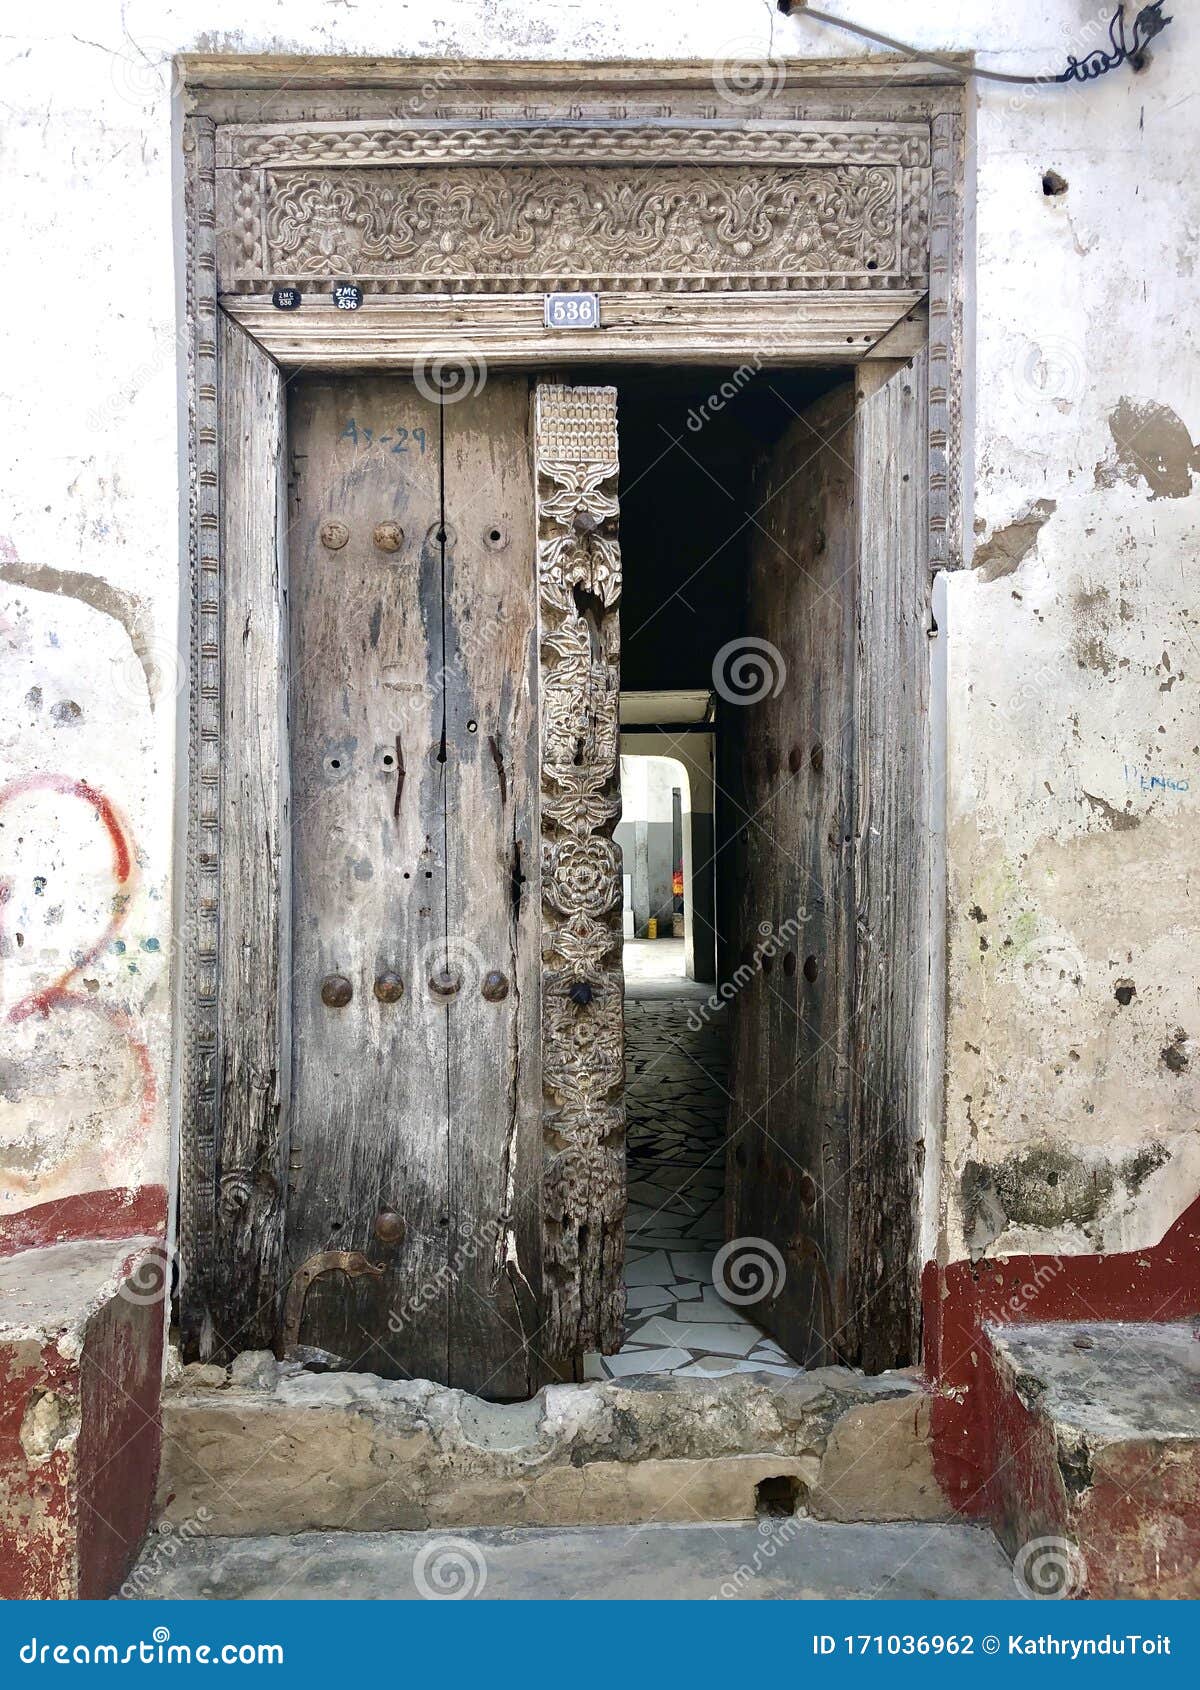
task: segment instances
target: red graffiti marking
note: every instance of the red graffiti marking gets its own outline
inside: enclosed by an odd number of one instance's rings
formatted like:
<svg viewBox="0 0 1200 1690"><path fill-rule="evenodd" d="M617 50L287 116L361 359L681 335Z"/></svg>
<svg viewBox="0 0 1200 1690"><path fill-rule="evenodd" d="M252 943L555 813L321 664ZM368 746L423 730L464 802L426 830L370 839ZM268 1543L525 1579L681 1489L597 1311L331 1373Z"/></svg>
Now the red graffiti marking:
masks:
<svg viewBox="0 0 1200 1690"><path fill-rule="evenodd" d="M90 805L108 835L112 851L112 872L114 883L125 894L114 898L113 915L96 941L50 985L21 999L8 1011L7 1020L14 1025L35 1014L46 1018L54 1009L84 1009L105 1018L126 1042L138 1070L141 1096L140 1124L144 1130L152 1124L157 1098L157 1084L148 1047L138 1033L130 1015L119 1007L105 1005L70 989L72 982L109 947L125 922L134 871L133 856L127 831L110 799L86 781L52 773L36 773L17 780L0 789L0 810L14 799L43 790L78 799ZM0 882L0 910L11 895L11 882Z"/></svg>

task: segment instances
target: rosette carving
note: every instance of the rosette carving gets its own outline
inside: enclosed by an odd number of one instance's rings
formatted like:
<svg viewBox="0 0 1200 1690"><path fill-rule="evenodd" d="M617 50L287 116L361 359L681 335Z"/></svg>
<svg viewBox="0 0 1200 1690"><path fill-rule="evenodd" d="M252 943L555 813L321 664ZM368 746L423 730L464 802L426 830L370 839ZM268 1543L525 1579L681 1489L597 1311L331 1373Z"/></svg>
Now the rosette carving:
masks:
<svg viewBox="0 0 1200 1690"><path fill-rule="evenodd" d="M620 962L621 857L612 835L619 813L619 643L617 614L621 582L617 489L616 392L613 388L546 386L538 388L535 412L542 766L543 1068L546 1181L545 1259L551 1353L566 1360L584 1350L617 1348L623 1311L624 1125L623 983Z"/></svg>

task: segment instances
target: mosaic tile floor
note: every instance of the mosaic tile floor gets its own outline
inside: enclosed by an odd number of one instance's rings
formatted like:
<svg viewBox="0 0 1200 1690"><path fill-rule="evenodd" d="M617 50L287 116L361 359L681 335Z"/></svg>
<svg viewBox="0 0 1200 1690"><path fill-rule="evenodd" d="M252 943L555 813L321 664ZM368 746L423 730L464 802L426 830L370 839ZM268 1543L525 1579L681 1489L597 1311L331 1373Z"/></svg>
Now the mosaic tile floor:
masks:
<svg viewBox="0 0 1200 1690"><path fill-rule="evenodd" d="M764 1371L790 1376L797 1370L784 1351L749 1320L743 1310L724 1301L714 1286L712 1262L724 1239L724 1137L728 1066L726 1030L721 1012L705 1019L696 1000L630 995L626 1002L626 1038L629 1194L626 1257L627 1311L625 1341L616 1355L585 1357L585 1378L621 1378L644 1373L715 1377L737 1372Z"/></svg>

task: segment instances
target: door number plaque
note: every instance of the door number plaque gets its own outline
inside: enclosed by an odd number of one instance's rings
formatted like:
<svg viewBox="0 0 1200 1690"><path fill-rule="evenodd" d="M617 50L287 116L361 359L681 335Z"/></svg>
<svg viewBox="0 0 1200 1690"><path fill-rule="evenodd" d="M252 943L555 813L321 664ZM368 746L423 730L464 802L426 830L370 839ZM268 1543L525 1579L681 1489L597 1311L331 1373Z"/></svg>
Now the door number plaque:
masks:
<svg viewBox="0 0 1200 1690"><path fill-rule="evenodd" d="M598 293L557 291L544 295L544 323L546 328L555 330L584 329L594 329L600 326L600 299Z"/></svg>

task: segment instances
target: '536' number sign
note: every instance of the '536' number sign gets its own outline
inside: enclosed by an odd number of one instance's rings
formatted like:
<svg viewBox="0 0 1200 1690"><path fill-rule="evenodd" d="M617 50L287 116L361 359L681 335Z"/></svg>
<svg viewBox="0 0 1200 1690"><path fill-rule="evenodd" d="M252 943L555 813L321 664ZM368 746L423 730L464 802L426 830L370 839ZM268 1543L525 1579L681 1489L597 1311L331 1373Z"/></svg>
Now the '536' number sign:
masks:
<svg viewBox="0 0 1200 1690"><path fill-rule="evenodd" d="M594 329L600 326L600 303L598 293L562 292L547 293L544 297L544 325L550 329Z"/></svg>

